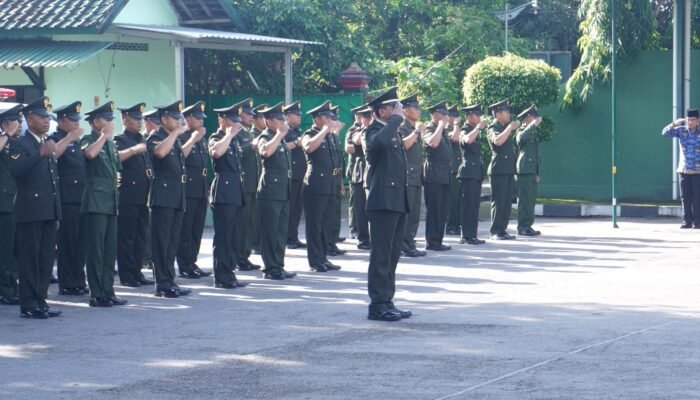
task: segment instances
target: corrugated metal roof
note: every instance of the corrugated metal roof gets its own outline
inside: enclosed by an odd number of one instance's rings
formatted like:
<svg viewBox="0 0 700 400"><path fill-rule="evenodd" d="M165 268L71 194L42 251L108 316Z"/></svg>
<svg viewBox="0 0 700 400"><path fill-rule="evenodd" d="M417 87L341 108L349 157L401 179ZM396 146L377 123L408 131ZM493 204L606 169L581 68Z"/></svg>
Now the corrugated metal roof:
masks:
<svg viewBox="0 0 700 400"><path fill-rule="evenodd" d="M292 46L299 47L304 45L319 44L315 42L292 39L231 32L210 30L195 28L176 26L167 26L124 24L113 24L108 31L127 35L154 38L168 39L196 43L223 43L230 42L249 43L253 45L263 45Z"/></svg>
<svg viewBox="0 0 700 400"><path fill-rule="evenodd" d="M3 41L0 47L0 67L10 68L15 67L62 67L80 63L95 55L112 44L111 42L54 41L36 40L10 40L8 41Z"/></svg>
<svg viewBox="0 0 700 400"><path fill-rule="evenodd" d="M0 9L0 32L7 31L12 34L21 34L25 31L32 31L41 30L61 33L93 29L97 32L101 32L105 26L110 23L127 2L129 0L3 0Z"/></svg>

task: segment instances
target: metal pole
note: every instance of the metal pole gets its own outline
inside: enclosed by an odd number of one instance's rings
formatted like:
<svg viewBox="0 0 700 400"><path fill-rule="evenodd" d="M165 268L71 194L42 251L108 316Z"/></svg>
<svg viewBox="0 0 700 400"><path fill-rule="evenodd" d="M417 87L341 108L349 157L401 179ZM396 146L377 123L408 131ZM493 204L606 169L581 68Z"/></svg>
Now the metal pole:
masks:
<svg viewBox="0 0 700 400"><path fill-rule="evenodd" d="M612 118L611 127L611 141L612 181L612 218L613 228L618 228L617 221L617 209L616 186L616 175L617 171L616 162L616 84L615 80L616 66L616 0L611 0L611 31L611 54L612 58L611 85L612 97L611 114Z"/></svg>
<svg viewBox="0 0 700 400"><path fill-rule="evenodd" d="M287 48L284 54L285 64L285 104L292 104L292 92L293 80L292 57L292 53L291 48Z"/></svg>
<svg viewBox="0 0 700 400"><path fill-rule="evenodd" d="M505 53L508 53L508 39L509 19L509 5L507 0L505 2Z"/></svg>

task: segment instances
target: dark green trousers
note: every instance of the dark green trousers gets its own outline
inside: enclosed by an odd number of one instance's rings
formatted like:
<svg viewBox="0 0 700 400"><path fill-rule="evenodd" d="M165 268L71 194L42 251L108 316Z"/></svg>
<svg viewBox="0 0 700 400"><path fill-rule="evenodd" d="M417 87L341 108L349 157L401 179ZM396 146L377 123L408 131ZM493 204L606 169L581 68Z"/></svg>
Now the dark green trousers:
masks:
<svg viewBox="0 0 700 400"><path fill-rule="evenodd" d="M490 229L490 234L500 234L506 232L511 214L512 208L513 196L515 192L515 184L514 175L509 174L505 175L492 175L490 180L491 184L491 215L492 223Z"/></svg>
<svg viewBox="0 0 700 400"><path fill-rule="evenodd" d="M19 275L18 268L15 256L15 226L14 213L8 213L2 212L0 215L0 296L7 297L13 297L19 295L19 287L18 283Z"/></svg>
<svg viewBox="0 0 700 400"><path fill-rule="evenodd" d="M461 186L456 174L451 174L450 177L447 214L446 225L446 231L459 231L461 223Z"/></svg>
<svg viewBox="0 0 700 400"><path fill-rule="evenodd" d="M330 206L332 214L331 218L327 220L324 220L323 230L324 238L326 245L326 249L337 248L337 240L339 239L341 227L341 212L342 214L341 206L343 197L339 193L330 197Z"/></svg>
<svg viewBox="0 0 700 400"><path fill-rule="evenodd" d="M117 244L117 260L119 277L121 282L131 282L138 281L141 277L141 271L145 257L145 251L150 240L147 240L149 231L147 229L149 225L149 209L145 204L141 205L131 204L119 204L119 214L117 218L118 233Z"/></svg>
<svg viewBox="0 0 700 400"><path fill-rule="evenodd" d="M145 245L143 259L144 264L152 261L151 230L151 213L149 208L148 210L148 218L144 228L145 230Z"/></svg>
<svg viewBox="0 0 700 400"><path fill-rule="evenodd" d="M331 205L333 195L318 195L309 193L305 190L304 195L304 212L306 219L307 260L308 259L309 266L314 267L327 262L326 251L327 243L324 237L324 222L330 220L334 217Z"/></svg>
<svg viewBox="0 0 700 400"><path fill-rule="evenodd" d="M424 190L426 210L426 246L438 246L442 244L445 232L445 228L447 213L449 190L449 185L445 184L425 183Z"/></svg>
<svg viewBox="0 0 700 400"><path fill-rule="evenodd" d="M290 194L290 198L288 234L288 242L295 242L299 241L298 235L298 231L303 208L303 180L292 180L290 186L291 190Z"/></svg>
<svg viewBox="0 0 700 400"><path fill-rule="evenodd" d="M402 247L403 238L405 231L406 213L382 210L369 210L367 213L370 225L371 248L368 272L368 292L370 299L369 311L374 312L393 308L393 299L395 292L395 274Z"/></svg>
<svg viewBox="0 0 700 400"><path fill-rule="evenodd" d="M151 211L152 215L152 223L151 227L152 239L152 249L154 268L154 272L156 283L156 288L160 290L166 290L176 286L175 279L175 271L174 266L181 227L184 213L183 210L163 207L152 207Z"/></svg>
<svg viewBox="0 0 700 400"><path fill-rule="evenodd" d="M201 244L208 205L208 201L207 197L197 198L190 197L186 199L186 210L183 216L183 221L176 258L180 273L189 272L197 268L196 264Z"/></svg>
<svg viewBox="0 0 700 400"><path fill-rule="evenodd" d="M460 181L461 185L461 232L462 238L468 239L477 237L479 212L481 199L482 179L463 179Z"/></svg>
<svg viewBox="0 0 700 400"><path fill-rule="evenodd" d="M261 238L260 244L261 248L261 253L264 265L264 271L268 273L279 273L284 267L284 261L288 232L289 208L289 202L287 201L260 199L258 202L261 220L260 226Z"/></svg>
<svg viewBox="0 0 700 400"><path fill-rule="evenodd" d="M260 247L260 237L261 233L260 224L260 210L256 198L257 194L254 194L252 198L251 204L251 213L248 220L247 224L247 228L250 233L247 239L249 241L248 248L250 252L249 255L252 253L252 247Z"/></svg>
<svg viewBox="0 0 700 400"><path fill-rule="evenodd" d="M115 296L113 287L114 283L114 271L117 253L117 216L104 214L90 213L84 214L85 232L87 253L86 266L88 283L91 297L97 297L110 298Z"/></svg>
<svg viewBox="0 0 700 400"><path fill-rule="evenodd" d="M83 221L83 217L80 211L80 204L64 204L62 206L62 219L57 235L57 269L59 284L59 288L82 288L86 286L86 277L85 273L86 255Z"/></svg>
<svg viewBox="0 0 700 400"><path fill-rule="evenodd" d="M235 276L233 270L237 263L238 258L236 254L236 227L235 223L243 212L243 207L231 204L215 204L212 206L214 227L213 248L213 266L215 283L227 283L233 280Z"/></svg>
<svg viewBox="0 0 700 400"><path fill-rule="evenodd" d="M410 185L407 188L407 197L410 210L406 218L405 231L403 239L403 250L417 249L415 241L420 222L421 210L422 187Z"/></svg>
<svg viewBox="0 0 700 400"><path fill-rule="evenodd" d="M536 174L519 174L517 175L518 209L517 215L518 223L518 232L531 229L535 218L535 208L537 193L537 189Z"/></svg>
<svg viewBox="0 0 700 400"><path fill-rule="evenodd" d="M356 188L356 184L351 183L349 186L349 192L348 215L348 223L349 231L351 236L357 236L357 228L355 212L356 208L355 203L356 202L355 197L358 193L358 189ZM359 188L364 192L361 185Z"/></svg>
<svg viewBox="0 0 700 400"><path fill-rule="evenodd" d="M362 183L354 183L349 186L352 188L352 195L350 201L352 205L352 209L354 210L355 223L356 237L360 243L370 243L369 226L366 211L366 193L364 190Z"/></svg>
<svg viewBox="0 0 700 400"><path fill-rule="evenodd" d="M39 307L43 308L47 306L46 300L54 261L57 225L55 220L16 224L15 248L16 260L19 267L20 312L27 312Z"/></svg>
<svg viewBox="0 0 700 400"><path fill-rule="evenodd" d="M245 205L242 209L242 212L238 214L236 221L235 244L236 255L238 258L237 263L242 263L248 260L252 252L252 245L254 242L254 236L259 235L259 220L256 220L256 215L259 219L259 214L253 211L257 208L256 199L256 193L244 193Z"/></svg>

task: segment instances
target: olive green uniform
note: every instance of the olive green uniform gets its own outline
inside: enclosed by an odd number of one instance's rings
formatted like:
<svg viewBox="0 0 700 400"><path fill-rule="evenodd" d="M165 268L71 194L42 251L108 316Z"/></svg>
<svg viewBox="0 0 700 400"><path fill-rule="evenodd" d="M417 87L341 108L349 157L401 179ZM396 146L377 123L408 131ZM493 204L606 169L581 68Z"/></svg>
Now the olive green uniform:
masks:
<svg viewBox="0 0 700 400"><path fill-rule="evenodd" d="M349 140L346 142L354 147L354 153L351 158L348 169L348 174L351 188L350 199L352 214L350 218L354 218L356 237L359 243L368 245L370 241L369 228L366 211L366 194L364 190L364 178L366 166L366 161L363 146L353 143L352 136L359 131L365 130L360 125L357 128L348 132Z"/></svg>
<svg viewBox="0 0 700 400"><path fill-rule="evenodd" d="M426 159L424 166L424 174L423 178L426 209L426 248L436 248L442 246L445 230L448 203L452 152L450 143L444 127L438 146L433 149L425 143ZM428 136L437 130L437 123L431 122L426 129Z"/></svg>
<svg viewBox="0 0 700 400"><path fill-rule="evenodd" d="M324 220L323 233L327 251L338 248L336 244L340 236L341 224L341 216L342 212L341 207L342 200L341 187L344 184L342 171L344 155L345 154L341 146L338 134L334 133L330 135L330 143L335 154L334 161L334 176L336 187L335 193L330 200L330 206L332 210L332 219Z"/></svg>
<svg viewBox="0 0 700 400"><path fill-rule="evenodd" d="M356 190L352 178L357 155L355 154L348 154L348 161L345 172L350 183L349 188L348 217L348 226L351 237L355 238L357 234L355 211L355 207L356 199L355 201ZM362 126L356 122L347 130L345 141L346 146L353 145L353 136Z"/></svg>
<svg viewBox="0 0 700 400"><path fill-rule="evenodd" d="M9 154L10 142L16 139L9 138L7 143L3 149L0 149L0 296L9 299L13 299L19 294L18 277L18 272L14 249L15 239L14 201L17 189L15 180L10 171L10 158Z"/></svg>
<svg viewBox="0 0 700 400"><path fill-rule="evenodd" d="M518 131L516 137L516 141L518 149L517 170L518 212L518 232L522 232L531 229L534 222L534 211L537 194L537 178L539 174L539 156L538 147L537 128L533 123L526 126L522 126Z"/></svg>
<svg viewBox="0 0 700 400"><path fill-rule="evenodd" d="M416 237L420 222L421 213L422 193L423 154L422 141L419 133L418 138L411 147L405 150L406 158L407 180L407 195L409 207L409 212L406 219L406 225L402 249L403 251L416 250ZM403 139L412 134L417 128L406 119L400 126L398 131Z"/></svg>
<svg viewBox="0 0 700 400"><path fill-rule="evenodd" d="M472 143L467 143L465 136L474 130L475 127L467 123L461 128L460 135L460 139L461 163L458 170L458 177L461 187L461 234L463 239L472 239L477 237L479 210L481 198L481 192L483 177L483 171L481 143L478 136Z"/></svg>
<svg viewBox="0 0 700 400"><path fill-rule="evenodd" d="M241 174L243 182L244 196L245 199L242 213L240 213L236 222L236 253L238 265L247 264L252 251L252 244L257 241L260 234L259 221L260 216L257 207L256 195L260 173L260 157L257 149L253 147L253 141L259 132L254 127L249 130L241 129L234 139L238 145L241 164Z"/></svg>
<svg viewBox="0 0 700 400"><path fill-rule="evenodd" d="M497 235L506 233L512 209L512 202L515 191L515 186L514 175L516 172L516 160L514 152L513 139L512 135L500 146L496 146L492 141L505 130L507 126L502 125L499 121L495 121L488 127L488 134L489 144L492 151L492 158L488 170L491 182L492 199L491 204L491 212L492 224L489 231L493 235Z"/></svg>
<svg viewBox="0 0 700 400"><path fill-rule="evenodd" d="M460 231L461 219L460 214L461 216L461 187L460 182L458 179L458 169L462 162L462 156L459 142L453 142L451 139L449 140L452 153L452 157L450 167L450 176L447 213L446 226L446 231L449 233L457 233ZM451 134L454 125L449 125L446 129L447 132Z"/></svg>

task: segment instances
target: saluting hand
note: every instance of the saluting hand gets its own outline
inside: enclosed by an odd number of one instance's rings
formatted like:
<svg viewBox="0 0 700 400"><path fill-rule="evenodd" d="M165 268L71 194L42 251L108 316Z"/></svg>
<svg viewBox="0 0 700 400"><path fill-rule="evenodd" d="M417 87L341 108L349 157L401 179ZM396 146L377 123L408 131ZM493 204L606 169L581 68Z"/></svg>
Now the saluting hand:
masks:
<svg viewBox="0 0 700 400"><path fill-rule="evenodd" d="M478 125L479 130L480 129L484 129L487 125L486 121L482 120L481 120Z"/></svg>
<svg viewBox="0 0 700 400"><path fill-rule="evenodd" d="M145 143L140 143L136 145L131 147L131 151L135 153L133 154L139 155L144 153L147 151L147 147Z"/></svg>
<svg viewBox="0 0 700 400"><path fill-rule="evenodd" d="M516 120L514 120L509 124L512 130L513 129L517 129L519 128L521 124L520 121Z"/></svg>
<svg viewBox="0 0 700 400"><path fill-rule="evenodd" d="M206 127L203 126L198 128L195 131L195 141L198 142L202 140L205 137L206 133Z"/></svg>
<svg viewBox="0 0 700 400"><path fill-rule="evenodd" d="M277 134L281 134L283 137L289 130L289 126L287 122L284 122L280 127L278 130Z"/></svg>
<svg viewBox="0 0 700 400"><path fill-rule="evenodd" d="M40 149L40 155L41 157L45 157L55 152L55 142L52 140L46 140L41 144Z"/></svg>
<svg viewBox="0 0 700 400"><path fill-rule="evenodd" d="M535 126L539 126L542 122L543 120L541 116L539 116L535 119L534 124L535 122Z"/></svg>
<svg viewBox="0 0 700 400"><path fill-rule="evenodd" d="M112 122L109 123L104 125L100 131L100 133L104 136L106 140L112 140L113 136L114 128L114 126Z"/></svg>
<svg viewBox="0 0 700 400"><path fill-rule="evenodd" d="M680 126L685 125L686 121L686 119L684 118L680 118L676 120L673 123L674 126Z"/></svg>
<svg viewBox="0 0 700 400"><path fill-rule="evenodd" d="M397 115L403 118L404 116L404 110L402 105L399 101L390 115Z"/></svg>
<svg viewBox="0 0 700 400"><path fill-rule="evenodd" d="M416 125L416 129L422 134L420 135L425 134L427 128L425 124L421 122L420 122Z"/></svg>
<svg viewBox="0 0 700 400"><path fill-rule="evenodd" d="M69 135L71 139L71 141L77 141L80 139L84 132L84 129L83 129L79 127L69 132Z"/></svg>
<svg viewBox="0 0 700 400"><path fill-rule="evenodd" d="M9 136L13 137L19 130L21 126L20 122L16 120L10 120L6 121L2 121L2 130Z"/></svg>

